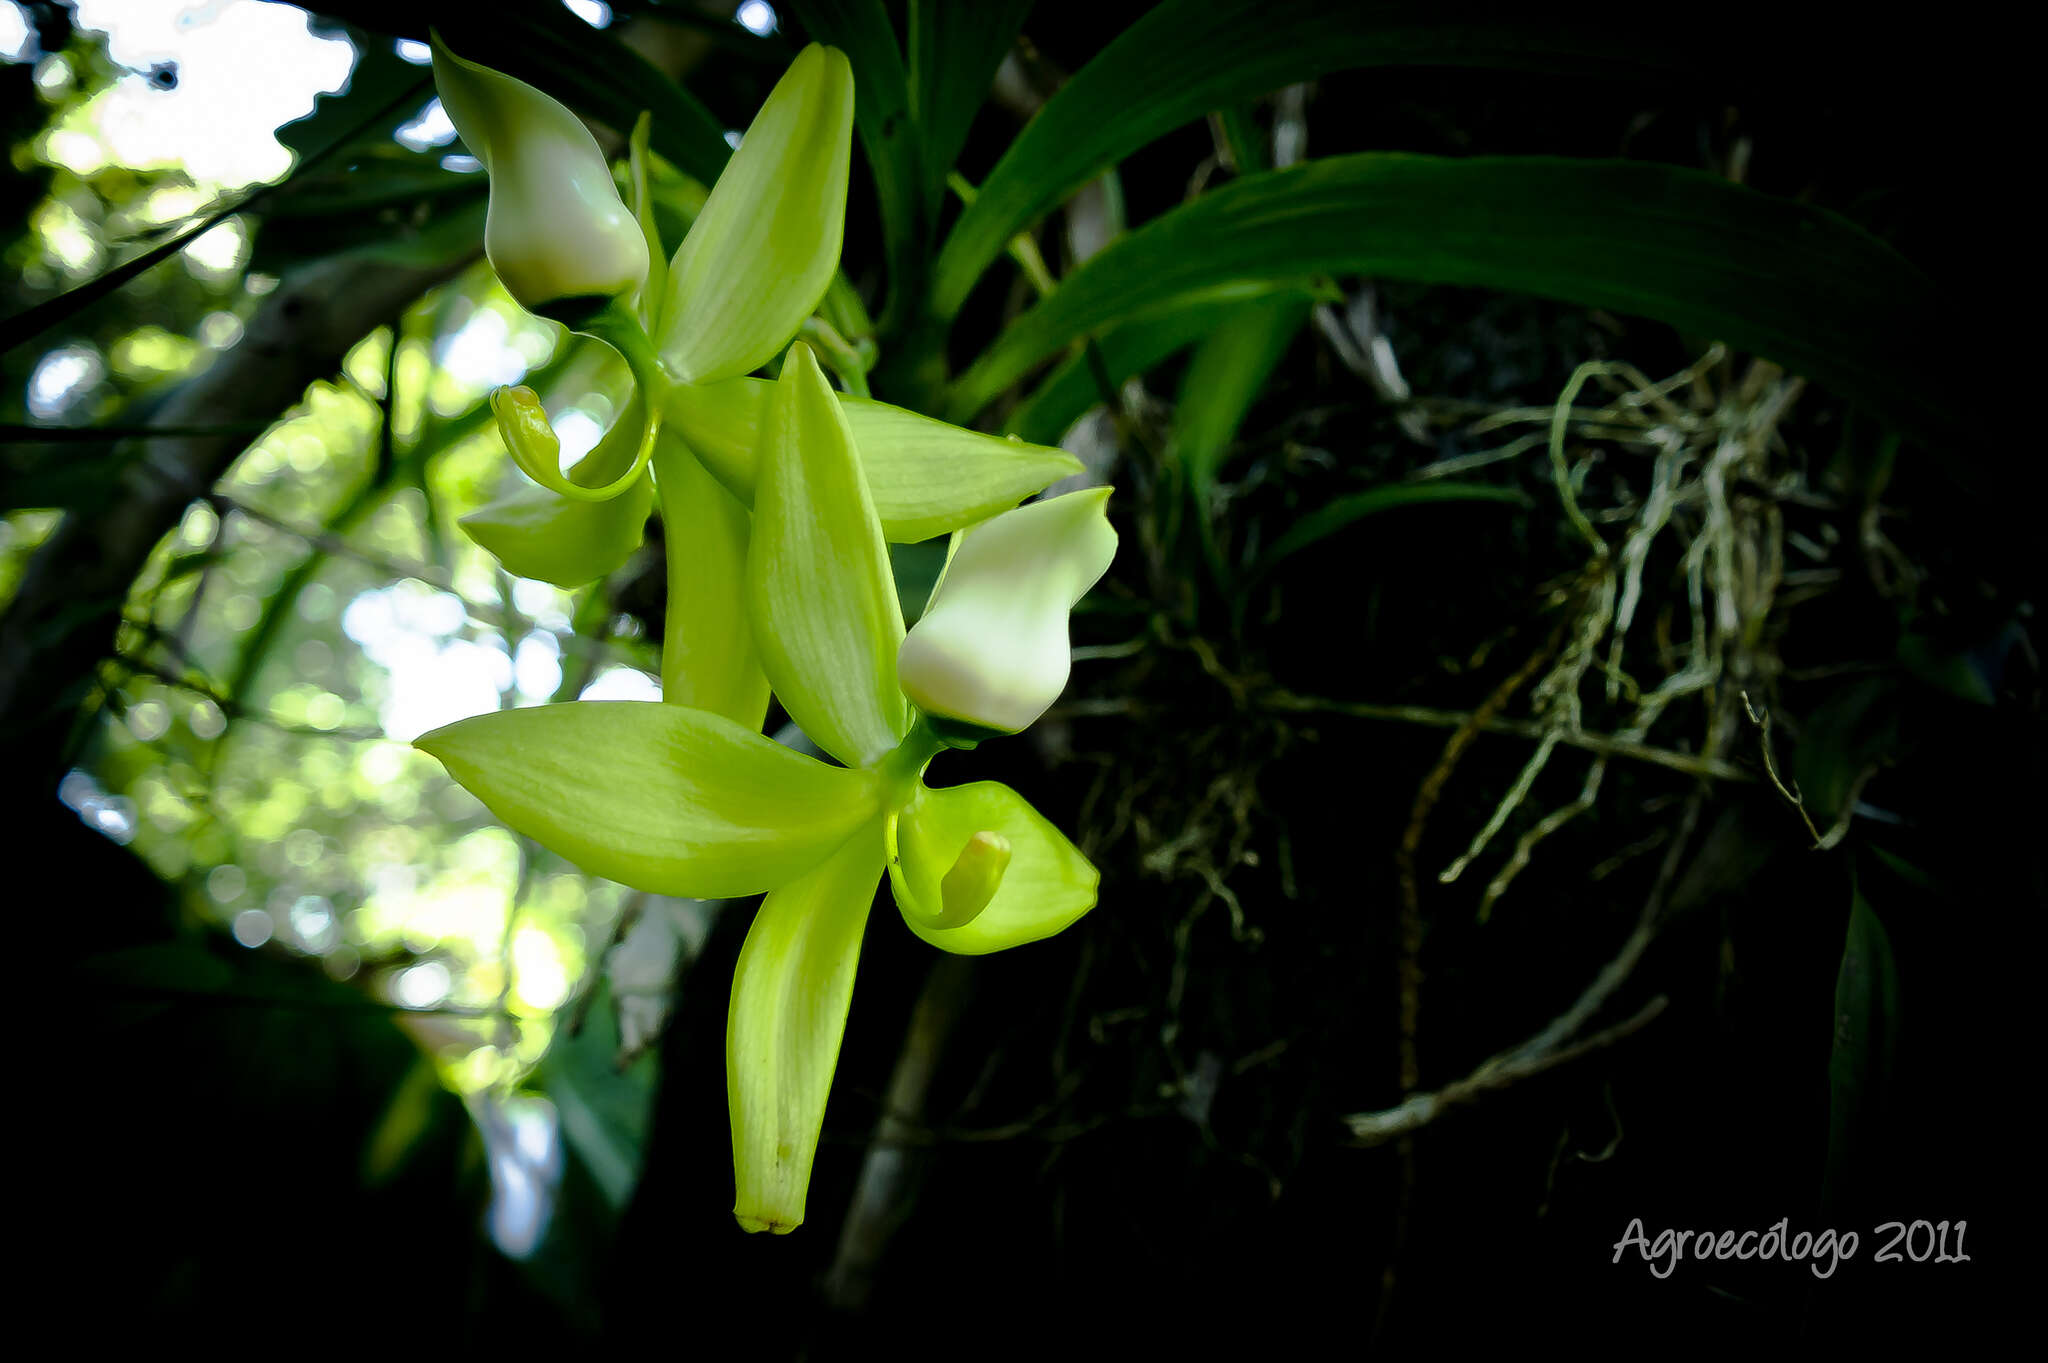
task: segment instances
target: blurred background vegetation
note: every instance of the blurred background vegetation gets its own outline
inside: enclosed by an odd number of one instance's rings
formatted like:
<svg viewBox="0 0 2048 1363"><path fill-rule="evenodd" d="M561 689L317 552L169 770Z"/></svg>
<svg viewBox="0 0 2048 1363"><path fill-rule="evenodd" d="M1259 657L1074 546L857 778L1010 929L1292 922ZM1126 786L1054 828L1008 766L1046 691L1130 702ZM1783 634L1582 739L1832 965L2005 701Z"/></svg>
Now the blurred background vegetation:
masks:
<svg viewBox="0 0 2048 1363"><path fill-rule="evenodd" d="M0 707L12 903L35 936L25 1124L53 1287L120 1331L447 1347L746 1336L755 1351L836 1356L905 1337L998 1351L1107 1317L1167 1340L1238 1322L1340 1328L1349 1348L1555 1329L1737 1341L1874 1335L1980 1318L2012 1217L2005 1009L2021 996L2013 925L2041 906L2036 536L1986 405L1985 317L2015 281L1997 240L2011 94L1934 33L1845 32L1791 8L1766 21L1578 17L1579 57L1516 7L1329 6L1330 42L1383 31L1404 57L1244 68L1280 78L1141 137L967 283L951 328L924 320L933 246L1028 122L1153 7L538 2L480 15L434 4L3 0L0 102L12 164L0 210ZM876 396L1068 447L1118 488L1125 553L1077 621L1075 685L1035 735L979 753L1103 867L1101 906L1056 941L971 963L877 932L868 952L803 1231L770 1241L734 1229L721 1067L726 985L749 907L665 900L595 879L506 831L407 740L462 715L562 698L656 696L664 547L657 535L611 580L574 592L510 576L453 525L515 479L482 401L497 384L533 383L575 454L607 426L623 376L508 299L479 256L484 180L430 97L426 23L615 129L653 106L669 242L769 85L810 35L854 49L875 13L959 56L961 118L934 135L926 231L898 232L889 177L855 171L844 285L876 318ZM1051 368L978 366L1036 299L1121 242L1110 283L1180 259L1130 232L1273 166L1364 151L1639 163L1707 174L1842 228L1813 262L1757 224L1690 220L1674 179L1669 271L1762 260L1731 313L1833 286L1846 309L1767 357L1563 287L1318 271L1109 315ZM1828 1283L1791 1264L1685 1264L1667 1281L1612 1252L1631 1217L1649 1227L1859 1229L1862 1256ZM1489 232L1509 260L1524 225L1590 280L1631 247L1502 170ZM1971 1222L1970 1265L1873 1265L1872 1226L1894 1217ZM1815 384L1779 364L1864 317L1879 338ZM1275 256L1298 248L1283 218L1236 234ZM937 566L916 546L897 562L908 603ZM1314 36L1303 5L1276 4L1270 33Z"/></svg>

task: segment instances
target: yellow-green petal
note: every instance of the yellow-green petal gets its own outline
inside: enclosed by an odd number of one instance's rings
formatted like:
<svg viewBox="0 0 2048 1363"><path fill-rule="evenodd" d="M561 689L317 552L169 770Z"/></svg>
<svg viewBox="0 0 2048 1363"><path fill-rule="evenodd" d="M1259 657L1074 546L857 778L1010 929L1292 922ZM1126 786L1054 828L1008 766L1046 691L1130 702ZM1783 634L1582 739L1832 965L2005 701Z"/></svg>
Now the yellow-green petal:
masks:
<svg viewBox="0 0 2048 1363"><path fill-rule="evenodd" d="M807 1188L846 1021L862 936L881 872L881 831L878 821L862 829L814 871L768 895L750 927L735 972L728 1019L727 1070L736 1193L734 1213L744 1230L788 1233L804 1220Z"/></svg>
<svg viewBox="0 0 2048 1363"><path fill-rule="evenodd" d="M842 243L853 118L854 80L845 54L815 43L802 51L768 97L671 262L658 342L662 358L676 377L689 384L740 376L762 365L784 347L820 301L837 267Z"/></svg>
<svg viewBox="0 0 2048 1363"><path fill-rule="evenodd" d="M840 393L838 401L856 440L870 492L887 541L913 543L983 521L1082 469L1078 461L1063 451L972 431L875 400ZM744 503L751 504L755 493L759 441L776 383L770 379L736 378L709 386L677 385L664 403L667 422L684 436L709 470Z"/></svg>
<svg viewBox="0 0 2048 1363"><path fill-rule="evenodd" d="M653 495L645 476L626 477L634 468L645 408L636 394L622 417L590 453L565 475L558 468L560 446L537 395L523 387L498 389L491 399L500 434L521 470L542 486L522 485L459 522L465 532L515 574L568 587L584 585L615 572L641 543ZM557 483L585 490L612 484L622 489L608 500L569 499L552 490Z"/></svg>
<svg viewBox="0 0 2048 1363"><path fill-rule="evenodd" d="M620 497L598 503L571 501L541 487L523 485L459 521L464 531L515 575L573 588L604 578L619 568L640 545L654 496L644 477Z"/></svg>
<svg viewBox="0 0 2048 1363"><path fill-rule="evenodd" d="M716 715L658 702L568 702L481 715L432 731L415 741L505 824L592 873L650 892L693 898L731 897L771 890L807 872L874 816L879 804L878 779L870 773L829 766Z"/></svg>
<svg viewBox="0 0 2048 1363"><path fill-rule="evenodd" d="M905 632L886 549L847 421L808 346L798 342L785 361L764 432L747 569L747 601L757 651L770 684L792 718L820 747L851 767L868 764L894 748L907 729L907 709L897 683L895 657Z"/></svg>
<svg viewBox="0 0 2048 1363"><path fill-rule="evenodd" d="M662 656L663 701L720 714L749 729L760 730L766 713L770 689L755 649L744 596L745 568L750 536L749 512L705 469L679 438L665 432L658 441L654 461L669 568Z"/></svg>
<svg viewBox="0 0 2048 1363"><path fill-rule="evenodd" d="M518 468L541 487L570 500L595 503L613 499L636 487L651 457L662 408L655 407L655 421L648 421L648 408L637 387L623 414L606 431L596 447L566 475L559 467L560 442L539 396L528 386L499 387L490 394L489 402L500 438Z"/></svg>
<svg viewBox="0 0 2048 1363"><path fill-rule="evenodd" d="M1073 923L1095 905L1099 875L1090 862L1065 836L1013 790L997 782L979 782L954 788L919 788L911 803L887 819L889 875L900 912L910 929L933 946L959 954L985 954L1051 936ZM976 839L991 832L1008 845L1008 859L991 898L962 924L946 926L972 907L971 903L947 904L945 879L957 869L954 900L975 888L958 882L986 877L993 861L991 840L983 840L977 858Z"/></svg>

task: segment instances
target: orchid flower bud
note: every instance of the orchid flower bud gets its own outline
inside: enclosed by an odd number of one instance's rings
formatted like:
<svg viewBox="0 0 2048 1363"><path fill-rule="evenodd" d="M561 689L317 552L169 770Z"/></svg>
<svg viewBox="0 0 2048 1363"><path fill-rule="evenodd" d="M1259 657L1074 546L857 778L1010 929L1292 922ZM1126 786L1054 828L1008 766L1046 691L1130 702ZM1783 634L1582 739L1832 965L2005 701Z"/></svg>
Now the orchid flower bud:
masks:
<svg viewBox="0 0 2048 1363"><path fill-rule="evenodd" d="M636 290L648 276L649 252L643 230L621 200L605 158L592 134L568 107L522 81L455 56L436 37L432 47L435 84L444 109L468 148L482 161L491 178L485 234L485 251L505 287L522 306L532 309L563 299L613 297Z"/></svg>
<svg viewBox="0 0 2048 1363"><path fill-rule="evenodd" d="M1070 669L1068 614L1110 566L1118 540L1105 515L1109 488L1094 488L1027 505L1000 515L964 533L927 610L899 647L898 674L903 691L922 710L937 719L1005 733L1018 732L1037 719L1063 691Z"/></svg>

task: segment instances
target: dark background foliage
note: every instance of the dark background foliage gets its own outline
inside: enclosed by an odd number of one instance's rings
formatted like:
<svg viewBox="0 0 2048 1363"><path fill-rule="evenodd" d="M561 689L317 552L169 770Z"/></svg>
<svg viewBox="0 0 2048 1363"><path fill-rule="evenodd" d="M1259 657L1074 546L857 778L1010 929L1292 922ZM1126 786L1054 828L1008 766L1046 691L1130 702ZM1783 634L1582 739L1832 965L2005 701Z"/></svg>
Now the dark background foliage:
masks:
<svg viewBox="0 0 2048 1363"><path fill-rule="evenodd" d="M1301 697L1473 713L1574 618L1587 565L1538 452L1475 474L1515 500L1414 505L1373 515L1266 567L1259 556L1314 510L1501 442L1468 417L1551 404L1584 361L1621 360L1658 379L1697 361L1709 342L1656 321L1519 294L1391 279L1341 281L1354 320L1362 293L1416 400L1387 401L1314 325L1295 330L1233 431L1215 505L1224 583L1167 525L1184 355L1152 364L1095 430L1115 469L1125 553L1075 624L1075 644L1103 650L1034 735L974 753L972 775L1009 781L1086 849L1104 871L1100 907L1057 940L974 962L939 958L876 911L802 1230L747 1238L733 1228L722 1053L727 984L748 911L726 904L681 966L660 1049L632 1063L638 1186L614 1207L572 1140L548 1240L515 1263L482 1235L489 1146L364 981L334 982L305 957L245 951L193 909L197 881L168 881L51 796L110 701L101 664L128 581L242 447L225 445L201 485L138 497L116 447L21 442L29 368L56 341L181 328L242 286L177 278L111 294L5 358L6 506L70 512L29 573L111 564L112 599L55 595L89 625L9 638L31 674L4 726L14 903L35 915L25 1177L49 1210L56 1285L86 1331L213 1339L224 1347L622 1346L841 1357L873 1350L1108 1353L1119 1336L1206 1356L1249 1329L1275 1347L1408 1349L1554 1339L1590 1349L1987 1340L2024 1240L2022 963L2042 896L2030 436L2002 370L2031 349L1998 336L2023 259L2006 251L2017 107L1991 35L1783 8L1609 16L1670 62L1595 74L1405 65L1324 74L1295 106L1261 98L1235 110L1261 137L1298 118L1312 158L1364 151L1629 159L1708 171L1857 222L1938 283L1950 310L1909 320L1924 390L1966 418L1950 433L1895 432L1865 404L1810 387L1777 428L1778 482L1735 494L1832 556L1822 591L1751 620L1772 732L1751 725L1728 676L1653 741L1680 751L1712 713L1731 724L1726 779L1616 760L1592 806L1545 842L1488 914L1478 892L1522 831L1576 794L1588 755L1566 748L1471 876L1437 883L1523 769L1528 738L1358 716ZM426 292L474 253L476 185L385 149L345 152L258 207L250 269L286 274L378 239L416 246L393 306ZM420 73L380 54L433 23L607 121L636 88L561 39L557 10L331 4L367 55L349 95L284 135L304 153L410 88ZM1030 300L1007 261L978 284L949 334L885 312L891 245L858 151L844 269L884 322L876 395L915 404L932 395L923 350L964 371ZM1654 942L1590 1029L1617 1034L1385 1144L1360 1146L1343 1119L1449 1084L1558 1016L1613 957L1651 897L1663 905ZM1032 109L1151 7L1046 2L965 136L958 169L980 184ZM718 127L741 126L806 32L863 7L797 4L767 40L694 9L620 2L611 9L689 35L684 84ZM1684 1262L1666 1279L1614 1248L1633 1218L1647 1229L1858 1231L1862 1250L1827 1281L1795 1263ZM1144 225L1231 172L1199 123L1157 139L1117 165L1122 220ZM543 1095L614 1083L607 998L525 1081ZM579 616L648 642L661 632L659 539ZM1881 1221L1969 1221L1968 1264L1873 1263ZM0 127L20 146L50 117L22 65L0 68ZM19 155L3 208L6 239L21 240L52 172ZM174 389L114 379L93 420L141 426ZM1599 455L1585 494L1634 506L1646 455ZM1651 554L1645 592L1683 626L1684 565L1668 543ZM60 5L36 4L43 50L91 53ZM1071 272L1070 213L1036 234L1055 276ZM1701 410L1732 402L1744 370L1729 359ZM1764 739L1819 827L1772 787ZM1414 1004L1415 1083L1403 1084L1403 1002ZM1333 32L1401 7L1329 7ZM694 153L680 108L666 154L687 172ZM1473 28L1545 19L1469 6ZM18 281L11 315L53 296ZM934 779L967 779L968 760L942 756ZM1888 945L1855 937L1859 902ZM1848 836L1813 848L1841 812Z"/></svg>

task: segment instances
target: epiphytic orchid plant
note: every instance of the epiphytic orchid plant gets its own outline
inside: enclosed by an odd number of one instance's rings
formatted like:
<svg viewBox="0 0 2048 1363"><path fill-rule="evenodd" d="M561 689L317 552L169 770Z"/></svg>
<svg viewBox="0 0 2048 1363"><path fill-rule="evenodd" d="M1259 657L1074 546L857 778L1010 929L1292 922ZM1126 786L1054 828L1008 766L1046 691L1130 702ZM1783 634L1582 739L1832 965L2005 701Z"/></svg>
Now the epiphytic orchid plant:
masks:
<svg viewBox="0 0 2048 1363"><path fill-rule="evenodd" d="M830 283L839 255L851 127L852 81L842 54L813 45L778 84L665 272L645 196L645 123L635 137L634 206L620 203L595 142L567 110L531 87L436 49L443 105L492 175L486 250L521 304L574 315L627 358L636 398L591 456L566 475L539 400L522 389L495 396L500 429L519 466L539 485L465 522L512 570L567 584L601 577L632 551L649 508L649 472L671 546L661 702L575 702L487 714L428 733L417 741L508 825L593 872L650 892L701 898L764 894L734 977L726 1053L739 1221L747 1229L786 1232L799 1225L868 912L884 874L910 930L941 949L975 955L1056 934L1095 904L1097 875L1083 854L1015 792L993 781L932 789L922 778L936 754L1029 726L1066 685L1069 611L1107 569L1117 547L1102 487L1009 509L1078 466L1061 452L982 436L832 388L808 344L790 345L776 381L743 377L787 347ZM907 636L885 545L954 531L953 553L925 614ZM759 733L770 691L834 764L804 755Z"/></svg>

